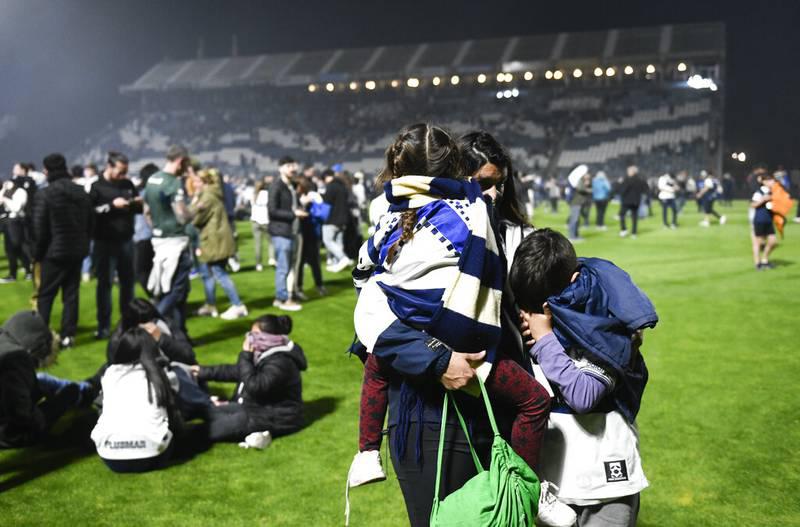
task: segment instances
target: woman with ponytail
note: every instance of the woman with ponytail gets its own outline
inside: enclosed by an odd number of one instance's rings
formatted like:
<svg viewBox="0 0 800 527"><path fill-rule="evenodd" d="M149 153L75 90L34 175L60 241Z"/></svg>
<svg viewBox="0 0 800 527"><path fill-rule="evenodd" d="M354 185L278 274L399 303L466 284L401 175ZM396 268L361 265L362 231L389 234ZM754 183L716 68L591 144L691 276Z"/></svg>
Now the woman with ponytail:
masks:
<svg viewBox="0 0 800 527"><path fill-rule="evenodd" d="M307 368L307 362L301 347L290 340L288 336L292 329L292 319L288 316L263 315L256 320L246 335L236 363L216 366L192 366L192 372L199 381L237 382L230 402L215 401L215 405L209 410L207 420L210 441L242 441L255 432L263 437L286 435L300 430L304 426L301 372ZM248 439L242 446L251 444Z"/></svg>

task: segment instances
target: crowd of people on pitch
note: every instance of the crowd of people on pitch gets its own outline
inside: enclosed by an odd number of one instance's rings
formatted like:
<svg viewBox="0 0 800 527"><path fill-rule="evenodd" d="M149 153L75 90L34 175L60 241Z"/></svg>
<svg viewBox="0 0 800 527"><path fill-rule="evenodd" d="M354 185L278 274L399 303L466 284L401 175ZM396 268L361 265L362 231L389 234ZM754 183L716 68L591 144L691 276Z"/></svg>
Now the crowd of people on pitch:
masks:
<svg viewBox="0 0 800 527"><path fill-rule="evenodd" d="M539 525L636 525L640 492L650 485L643 472L636 419L649 376L642 352L643 332L659 322L654 305L626 272L607 260L577 256L569 238L551 230L531 226L507 150L489 134L479 130L456 138L439 126L421 123L403 128L386 149L384 168L376 179L381 191L369 206L370 236L363 244L356 233L366 198L363 175L355 178L361 189L334 170L305 174L291 157L281 158L277 176L260 181L253 190L251 218L254 235L269 234L270 260L275 262L275 308L287 311L301 310L303 265L309 263L320 295L325 293L320 271L320 245L325 244L332 272L351 270L358 297L354 314L356 338L349 350L363 361L358 448L347 476L348 512L350 488L386 479L379 452L386 422L391 455L412 525L428 525L439 504L489 464L500 437L510 445L518 483L536 491L534 502L524 505ZM38 184L22 164L15 168L13 193L4 192L6 211L15 211L22 237L16 254L35 276L37 311L20 311L0 327L0 447L19 447L38 441L68 408L94 405L102 409L91 436L100 458L115 472L155 470L167 463L188 422L199 418L209 441L235 441L243 447L263 448L275 436L293 433L304 426L301 373L308 366L302 348L291 340L292 318L267 314L256 319L245 336L236 363L214 366L198 364L186 326L187 302L193 265L203 277L206 302L197 314L217 316L214 285L220 282L232 305L220 317L232 320L249 316L226 269L236 255L235 228L226 204L224 177L192 160L183 146L169 148L163 168L144 166L136 183L127 178L128 158L111 151L102 175L92 181L91 169L70 172L63 156L53 153L44 159L45 184ZM74 344L82 264L91 244L97 287L97 338L108 338L106 359L91 378L77 382L35 371L51 364L59 349ZM596 176L583 165L570 173L570 237L576 239L585 203L594 201ZM764 210L771 219L775 176L758 172L759 189L752 202L754 233L769 247ZM647 185L633 166L616 188L622 199L621 221L631 212L634 232ZM59 288L65 305L60 335L50 334L49 313ZM230 401L209 396L208 381L237 383ZM120 321L111 328L111 288L117 279L120 289ZM679 184L667 176L658 185L664 201L677 200ZM716 191L716 183L709 175L696 198ZM146 288L149 299L134 297L136 279ZM257 251L257 271L265 267Z"/></svg>

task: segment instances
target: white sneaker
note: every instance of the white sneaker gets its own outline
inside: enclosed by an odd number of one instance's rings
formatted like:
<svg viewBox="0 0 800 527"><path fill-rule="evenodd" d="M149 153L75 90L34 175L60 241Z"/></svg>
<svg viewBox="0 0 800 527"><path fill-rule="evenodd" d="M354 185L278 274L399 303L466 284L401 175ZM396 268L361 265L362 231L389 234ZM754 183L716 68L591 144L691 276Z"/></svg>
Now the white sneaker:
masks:
<svg viewBox="0 0 800 527"><path fill-rule="evenodd" d="M337 273L342 271L351 266L355 262L349 258L346 257L328 268L330 272Z"/></svg>
<svg viewBox="0 0 800 527"><path fill-rule="evenodd" d="M725 225L727 221L727 217L724 215L722 215L719 219L720 226L721 225Z"/></svg>
<svg viewBox="0 0 800 527"><path fill-rule="evenodd" d="M257 264L255 268L256 271L258 272L262 272L263 270L263 265L259 264Z"/></svg>
<svg viewBox="0 0 800 527"><path fill-rule="evenodd" d="M800 223L800 216L796 216L793 220L793 222L798 223Z"/></svg>
<svg viewBox="0 0 800 527"><path fill-rule="evenodd" d="M90 282L91 278L91 274L89 273L82 273L82 282L86 283Z"/></svg>
<svg viewBox="0 0 800 527"><path fill-rule="evenodd" d="M242 305L234 305L230 306L227 310L220 315L220 318L224 320L233 320L241 318L247 317L249 313L245 305L241 304Z"/></svg>
<svg viewBox="0 0 800 527"><path fill-rule="evenodd" d="M268 264L268 265L272 267L276 267L277 265L277 263L275 259L269 259Z"/></svg>
<svg viewBox="0 0 800 527"><path fill-rule="evenodd" d="M238 446L242 448L249 449L251 448L261 450L268 447L271 443L272 439L270 431L264 431L262 432L254 432L245 437L244 441L239 443Z"/></svg>
<svg viewBox="0 0 800 527"><path fill-rule="evenodd" d="M210 316L214 318L218 318L218 312L216 307L205 303L202 307L197 310L196 314L199 316Z"/></svg>
<svg viewBox="0 0 800 527"><path fill-rule="evenodd" d="M626 230L621 230L619 234L620 237L626 237L628 235L628 231Z"/></svg>
<svg viewBox="0 0 800 527"><path fill-rule="evenodd" d="M241 267L241 266L240 262L234 257L229 257L231 258L228 258L227 262L231 269L233 273L238 273Z"/></svg>
<svg viewBox="0 0 800 527"><path fill-rule="evenodd" d="M273 306L285 311L299 311L302 309L302 305L291 300L281 301L276 299L273 303Z"/></svg>
<svg viewBox="0 0 800 527"><path fill-rule="evenodd" d="M348 473L348 484L351 488L374 482L386 480L386 475L382 466L380 454L378 450L371 450L357 453L354 457Z"/></svg>
<svg viewBox="0 0 800 527"><path fill-rule="evenodd" d="M574 525L577 519L576 514L572 508L565 504L559 501L556 495L558 491L558 487L546 480L541 482L537 516L535 520L535 524L540 526L559 527L570 527Z"/></svg>

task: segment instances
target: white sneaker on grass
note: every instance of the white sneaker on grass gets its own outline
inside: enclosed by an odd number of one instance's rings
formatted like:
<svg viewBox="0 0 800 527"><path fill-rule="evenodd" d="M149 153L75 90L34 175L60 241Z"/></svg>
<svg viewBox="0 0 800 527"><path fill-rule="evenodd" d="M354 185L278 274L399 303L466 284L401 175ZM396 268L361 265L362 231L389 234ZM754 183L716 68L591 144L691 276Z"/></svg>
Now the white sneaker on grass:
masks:
<svg viewBox="0 0 800 527"><path fill-rule="evenodd" d="M277 307L279 309L286 311L299 311L302 309L302 305L296 302L290 300L282 301L276 299L273 303L273 307Z"/></svg>
<svg viewBox="0 0 800 527"><path fill-rule="evenodd" d="M237 258L233 257L229 257L231 258L228 258L228 264L230 267L233 273L238 273L241 268L241 265Z"/></svg>
<svg viewBox="0 0 800 527"><path fill-rule="evenodd" d="M197 310L196 314L199 316L209 316L214 318L218 318L218 312L215 306L207 304L205 304Z"/></svg>
<svg viewBox="0 0 800 527"><path fill-rule="evenodd" d="M245 437L244 441L239 443L238 446L242 448L249 449L251 448L261 450L268 447L271 443L272 439L270 431L264 431L262 432L254 432Z"/></svg>
<svg viewBox="0 0 800 527"><path fill-rule="evenodd" d="M721 225L725 225L727 221L727 217L724 215L722 215L719 219L720 226Z"/></svg>
<svg viewBox="0 0 800 527"><path fill-rule="evenodd" d="M698 224L702 227L710 227L710 222L707 220L703 220Z"/></svg>
<svg viewBox="0 0 800 527"><path fill-rule="evenodd" d="M244 303L239 305L234 305L230 306L227 310L220 315L220 318L224 320L233 320L241 318L247 317L249 313Z"/></svg>
<svg viewBox="0 0 800 527"><path fill-rule="evenodd" d="M541 481L537 518L536 516L535 524L539 526L558 527L570 527L574 525L577 519L576 514L572 508L558 500L556 493L558 492L558 487L547 481Z"/></svg>
<svg viewBox="0 0 800 527"><path fill-rule="evenodd" d="M258 272L262 272L263 270L263 266L262 264L258 264L255 266L255 270Z"/></svg>

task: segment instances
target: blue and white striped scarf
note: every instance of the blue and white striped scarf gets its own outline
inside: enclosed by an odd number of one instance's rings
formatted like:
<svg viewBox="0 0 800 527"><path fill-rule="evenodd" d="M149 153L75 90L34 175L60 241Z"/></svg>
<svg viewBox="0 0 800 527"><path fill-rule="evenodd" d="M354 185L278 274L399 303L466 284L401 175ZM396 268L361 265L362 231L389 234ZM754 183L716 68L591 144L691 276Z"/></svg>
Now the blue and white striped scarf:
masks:
<svg viewBox="0 0 800 527"><path fill-rule="evenodd" d="M381 217L372 236L362 246L354 275L355 286L361 290L354 317L358 338L370 352L381 333L397 320L428 333L458 352L487 351L487 362L491 363L500 338L501 297L505 276L505 270L480 187L477 182L419 176L404 176L385 184L385 195L389 204L389 211ZM389 249L401 236L401 214L410 209L417 212L413 238L400 246L393 261L386 262Z"/></svg>

